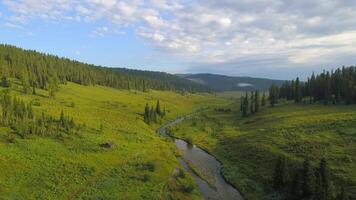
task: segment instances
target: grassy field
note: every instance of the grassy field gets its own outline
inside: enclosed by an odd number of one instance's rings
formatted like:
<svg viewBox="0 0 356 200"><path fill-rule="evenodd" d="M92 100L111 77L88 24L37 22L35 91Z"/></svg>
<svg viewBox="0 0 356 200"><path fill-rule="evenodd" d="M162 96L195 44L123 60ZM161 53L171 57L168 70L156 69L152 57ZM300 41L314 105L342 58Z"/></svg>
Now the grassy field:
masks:
<svg viewBox="0 0 356 200"><path fill-rule="evenodd" d="M352 199L356 199L356 106L297 105L292 103L288 103L272 108L264 108L260 113L242 119L238 111L239 105L235 103L226 107L233 108L232 112L220 112L212 108L197 114L188 120L172 128L171 132L175 137L184 138L214 154L223 164L223 175L250 200L267 199L275 199L271 186L271 180L276 160L280 156L286 157L289 163L294 166L301 166L305 156L309 156L315 166L321 158L325 157L328 162L333 176L340 180L348 185L346 190L352 195ZM339 184L335 183L335 188L338 189Z"/></svg>
<svg viewBox="0 0 356 200"><path fill-rule="evenodd" d="M38 89L36 95L25 95L21 93L21 86L15 81L12 85L11 96L16 96L34 105L35 115L39 115L43 112L58 119L62 110L66 115L74 118L75 123L83 127L77 134L52 137L28 136L22 139L6 127L0 127L0 199L163 199L201 199L200 194L190 176L183 172L176 171L181 167L177 161L174 145L158 136L155 131L159 124L149 126L143 122L142 114L146 102L153 106L158 99L167 111L167 115L162 122L170 120L180 115L188 113L207 105L220 104L222 100L207 94L180 94L172 92L166 92L152 91L145 93L137 91L119 90L96 86L84 86L71 83L61 86L54 99L48 98L47 92ZM114 148L104 148L99 145L109 143L113 144ZM194 191L186 190L187 186L192 186ZM0 91L5 89L0 87Z"/></svg>

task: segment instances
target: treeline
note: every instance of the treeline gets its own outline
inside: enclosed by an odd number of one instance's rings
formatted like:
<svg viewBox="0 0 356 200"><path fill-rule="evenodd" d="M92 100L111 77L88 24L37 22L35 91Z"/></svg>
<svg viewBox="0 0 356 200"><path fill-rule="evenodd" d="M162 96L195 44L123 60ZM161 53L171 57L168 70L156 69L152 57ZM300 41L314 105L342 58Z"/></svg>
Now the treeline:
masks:
<svg viewBox="0 0 356 200"><path fill-rule="evenodd" d="M101 67L83 63L51 55L35 52L37 51L25 50L8 45L0 45L0 74L1 80L0 82L2 86L8 86L9 83L7 79L11 77L19 79L23 82L25 92L32 92L31 88L40 88L55 91L59 84L64 84L69 81L84 85L99 85L122 89L134 89L144 91L151 89L160 90L172 90L193 92L198 91L210 91L206 87L199 84L187 81L185 79L165 73L123 69L117 69Z"/></svg>
<svg viewBox="0 0 356 200"><path fill-rule="evenodd" d="M20 99L15 97L11 97L8 90L5 90L0 97L1 115L0 126L10 127L17 134L23 138L29 135L52 136L56 135L61 132L65 133L70 134L74 132L75 124L73 119L68 117L64 115L62 110L61 114L58 119L54 119L53 117L47 116L43 113L41 115L37 116L34 115L32 106L30 103L26 103Z"/></svg>
<svg viewBox="0 0 356 200"><path fill-rule="evenodd" d="M285 82L281 87L276 86L272 85L270 89L270 95L280 98L284 98L288 100L293 100L297 103L303 102L306 103L318 103L316 102L327 104L331 103L334 104L356 104L356 67L352 66L350 67L343 67L338 69L334 71L324 71L318 75L312 74L312 76L308 78L306 82L301 82L298 77L294 80ZM272 87L274 87L272 93L271 92Z"/></svg>
<svg viewBox="0 0 356 200"><path fill-rule="evenodd" d="M162 111L161 107L160 102L158 99L155 107L152 106L150 107L147 102L144 111L144 122L148 124L157 123L159 122L159 119L165 117L166 113L166 111L165 106Z"/></svg>
<svg viewBox="0 0 356 200"><path fill-rule="evenodd" d="M308 158L305 159L302 168L291 168L288 164L285 158L279 158L276 163L273 178L272 184L275 191L279 193L282 198L280 199L297 200L344 200L349 199L344 186L340 185L336 187L331 179L331 177L326 160L321 158L319 165L314 168Z"/></svg>
<svg viewBox="0 0 356 200"><path fill-rule="evenodd" d="M261 99L260 96L259 91L254 91L256 92L251 92L249 96L247 92L246 93L244 97L243 95L240 99L240 109L242 117L246 117L249 115L259 112L260 108L261 105L263 108L266 104L266 96L264 92Z"/></svg>

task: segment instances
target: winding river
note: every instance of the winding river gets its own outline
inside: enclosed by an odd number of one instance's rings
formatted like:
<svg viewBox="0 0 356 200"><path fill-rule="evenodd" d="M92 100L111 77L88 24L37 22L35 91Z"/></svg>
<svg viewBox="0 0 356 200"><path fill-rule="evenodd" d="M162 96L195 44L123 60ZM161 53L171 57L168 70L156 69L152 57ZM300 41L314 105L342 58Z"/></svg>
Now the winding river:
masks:
<svg viewBox="0 0 356 200"><path fill-rule="evenodd" d="M233 187L228 183L225 180L221 174L221 164L216 158L200 148L194 145L191 145L184 141L184 140L172 138L177 148L182 152L182 156L179 160L180 164L184 168L189 172L196 182L204 199L209 200L243 200L243 198L239 192ZM180 117L173 121L168 123L157 130L159 134L167 138L171 138L167 133L167 128L174 125L179 123L186 119L186 117ZM194 172L195 171L199 171L199 176Z"/></svg>

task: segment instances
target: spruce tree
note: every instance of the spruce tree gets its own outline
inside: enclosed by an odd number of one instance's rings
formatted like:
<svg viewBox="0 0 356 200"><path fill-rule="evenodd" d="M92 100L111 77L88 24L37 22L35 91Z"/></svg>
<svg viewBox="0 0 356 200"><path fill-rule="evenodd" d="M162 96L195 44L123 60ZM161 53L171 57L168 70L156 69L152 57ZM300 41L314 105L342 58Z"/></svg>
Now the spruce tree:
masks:
<svg viewBox="0 0 356 200"><path fill-rule="evenodd" d="M324 158L320 160L319 169L318 169L320 177L321 183L321 200L328 200L331 198L330 191L330 183L326 160Z"/></svg>
<svg viewBox="0 0 356 200"><path fill-rule="evenodd" d="M243 107L242 111L242 115L243 117L247 117L248 113L248 106L249 104L248 99L248 95L246 92L246 96L243 98L243 102L242 109Z"/></svg>
<svg viewBox="0 0 356 200"><path fill-rule="evenodd" d="M255 109L254 103L255 103L254 99L254 95L253 90L250 95L250 106L249 104L250 108L250 112L251 114L255 113L254 107Z"/></svg>
<svg viewBox="0 0 356 200"><path fill-rule="evenodd" d="M259 91L256 90L255 92L254 101L254 107L255 105L254 110L256 112L258 112L259 111L260 103Z"/></svg>
<svg viewBox="0 0 356 200"><path fill-rule="evenodd" d="M144 110L144 122L148 124L150 123L150 112L148 103L147 102Z"/></svg>
<svg viewBox="0 0 356 200"><path fill-rule="evenodd" d="M269 90L269 98L270 104L273 108L278 101L279 94L278 93L278 86L277 86L274 84L272 84Z"/></svg>
<svg viewBox="0 0 356 200"><path fill-rule="evenodd" d="M262 96L261 105L263 108L266 104L266 98L265 91Z"/></svg>
<svg viewBox="0 0 356 200"><path fill-rule="evenodd" d="M160 117L162 114L162 112L160 106L160 102L161 101L157 100L156 107L156 115L157 113Z"/></svg>
<svg viewBox="0 0 356 200"><path fill-rule="evenodd" d="M273 178L273 188L278 191L280 191L285 187L288 180L288 168L287 170L286 162L284 158L279 157L275 166L275 168Z"/></svg>
<svg viewBox="0 0 356 200"><path fill-rule="evenodd" d="M308 199L312 197L314 191L314 184L313 186L314 180L314 174L312 169L311 168L310 162L308 158L305 158L303 165L302 178L302 185L303 197L306 199Z"/></svg>
<svg viewBox="0 0 356 200"><path fill-rule="evenodd" d="M295 86L294 91L295 89L294 94L294 100L296 103L300 103L302 98L301 93L301 88L299 78L297 77L295 82Z"/></svg>
<svg viewBox="0 0 356 200"><path fill-rule="evenodd" d="M289 195L288 194L290 200L298 200L302 199L302 193L303 195L302 186L302 181L300 176L298 172L294 174L292 181L290 186Z"/></svg>

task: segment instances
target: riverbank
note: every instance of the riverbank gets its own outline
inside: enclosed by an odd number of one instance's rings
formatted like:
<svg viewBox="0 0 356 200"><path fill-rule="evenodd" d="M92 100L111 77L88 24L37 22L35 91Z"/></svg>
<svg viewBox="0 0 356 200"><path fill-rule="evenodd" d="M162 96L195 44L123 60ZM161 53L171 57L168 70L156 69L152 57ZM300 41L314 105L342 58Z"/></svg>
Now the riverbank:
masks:
<svg viewBox="0 0 356 200"><path fill-rule="evenodd" d="M221 165L219 161L213 156L204 150L196 146L188 144L185 140L177 139L172 138L177 148L181 151L181 155L180 162L183 168L187 170L195 180L201 192L204 199L225 199L229 200L232 199L241 200L243 199L239 192L227 182L221 174ZM157 132L165 137L169 137L169 134L167 134L167 128L171 127L175 125L184 121L187 117L180 117L173 121L168 123L157 130Z"/></svg>

